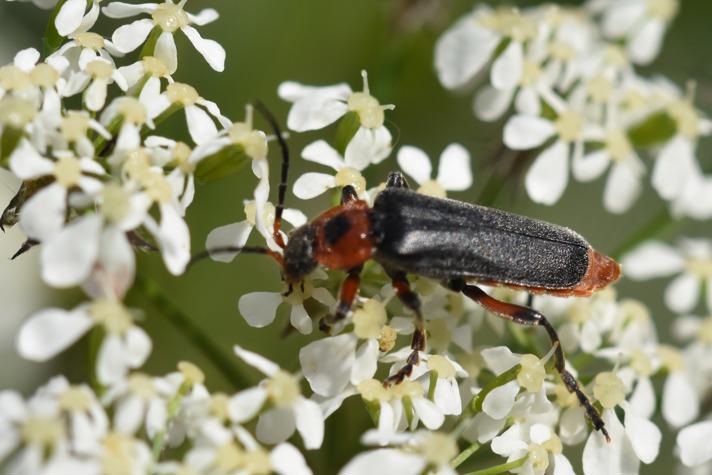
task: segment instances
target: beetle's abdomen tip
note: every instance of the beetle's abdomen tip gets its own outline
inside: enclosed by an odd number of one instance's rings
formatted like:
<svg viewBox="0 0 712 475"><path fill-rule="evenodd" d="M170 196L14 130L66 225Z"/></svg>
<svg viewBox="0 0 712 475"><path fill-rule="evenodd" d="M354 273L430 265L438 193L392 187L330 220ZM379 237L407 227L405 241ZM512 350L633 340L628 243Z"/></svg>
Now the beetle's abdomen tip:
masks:
<svg viewBox="0 0 712 475"><path fill-rule="evenodd" d="M582 289L586 289L588 294L601 290L619 279L621 274L621 266L612 258L590 248L589 255L589 263L587 271L582 281L579 285Z"/></svg>

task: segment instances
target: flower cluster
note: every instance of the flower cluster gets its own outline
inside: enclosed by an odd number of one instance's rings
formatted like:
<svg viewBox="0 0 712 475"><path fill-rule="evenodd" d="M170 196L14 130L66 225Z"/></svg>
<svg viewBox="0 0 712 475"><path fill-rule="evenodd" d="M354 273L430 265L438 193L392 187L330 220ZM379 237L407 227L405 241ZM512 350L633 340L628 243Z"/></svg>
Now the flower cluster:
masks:
<svg viewBox="0 0 712 475"><path fill-rule="evenodd" d="M586 298L559 298L500 287L484 287L500 302L536 307L552 325L529 331L503 321L458 292L420 275L398 283L378 265L365 265L351 309L338 300L340 272L321 268L280 290L251 292L237 298L237 308L249 325L262 328L276 321L279 306L289 306L289 324L303 335L314 334L314 322L327 315L332 334L314 336L298 351L299 370L285 370L244 342L234 346L235 359L259 370L264 379L232 394L211 391L200 368L184 360L168 375L156 376L140 371L152 351L153 340L141 326L142 312L126 305L124 297L137 280L136 251L158 251L171 274L182 275L191 260L190 235L185 217L196 191L196 182L221 178L249 162L256 181L252 197L237 210L245 219L213 229L206 239L207 256L230 263L251 238L265 241L259 251L280 260L291 233L274 228L279 216L296 229L308 221L303 211L270 201L269 144L287 136L276 129L273 137L255 127L251 104L242 120L232 121L191 85L174 80L179 68L175 34L180 31L216 72L224 69L225 51L217 42L202 37L197 28L219 18L212 8L193 14L183 10L187 1L135 4L104 0L32 0L40 6L54 7L47 53L24 49L0 73L0 164L20 180L19 190L0 217L0 227L19 226L28 239L16 256L38 245L42 279L54 288L81 287L87 299L72 309L46 308L28 317L16 338L18 352L27 359L45 362L91 333L93 384L73 385L59 375L25 399L13 389L0 391L0 467L17 474L313 474L303 452L321 449L328 436L326 420L356 399L374 425L360 437L365 448L336 470L341 475L453 475L474 463L469 457L481 449L487 472L532 475L632 475L658 458L665 435L677 430L677 453L684 467L708 467L712 457L707 443L712 431L705 404L712 386L712 316L699 316L697 308L712 314L712 241L682 238L676 248L659 241L639 242L621 261L631 279L673 277L663 297L676 318L672 327L679 347L660 340L647 305L608 288ZM653 158L652 184L677 217L712 218L712 178L704 175L695 155L698 139L712 132L711 124L674 85L641 77L633 66L650 62L658 53L665 30L678 9L676 0L595 0L576 10L541 7L523 11L480 6L445 32L436 45L435 67L445 88L461 88L489 74L473 105L482 120L497 120L513 109L503 128L504 143L514 150L541 150L524 180L532 200L553 205L567 186L569 163L577 180L593 180L611 167L603 202L609 212L626 213L640 192L648 155ZM396 147L385 117L394 107L375 98L364 70L360 92L345 83L316 87L289 81L280 84L277 95L292 105L286 122L291 134L334 128L333 140L318 139L301 150L301 158L334 171L305 173L293 183L293 194L304 201L351 186L359 199L371 204L386 184L366 182L366 170L392 156L417 185L414 191L440 198L472 187L471 153L457 142L446 146L435 165L423 150L410 144ZM160 123L176 114L184 116L188 143L160 135ZM108 39L91 30L102 16L125 21ZM413 317L413 302L399 299L408 285L419 295L423 321ZM574 379L582 392L571 392Z"/></svg>

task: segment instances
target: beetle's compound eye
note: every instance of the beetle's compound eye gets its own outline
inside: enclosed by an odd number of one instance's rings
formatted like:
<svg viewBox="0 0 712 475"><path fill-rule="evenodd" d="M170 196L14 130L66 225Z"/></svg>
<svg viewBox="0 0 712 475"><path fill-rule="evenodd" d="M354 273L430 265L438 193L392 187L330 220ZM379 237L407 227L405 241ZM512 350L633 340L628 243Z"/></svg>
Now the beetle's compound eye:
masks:
<svg viewBox="0 0 712 475"><path fill-rule="evenodd" d="M317 262L314 256L314 246L316 233L312 225L305 225L295 230L291 235L284 253L284 265L287 282L299 282L317 267Z"/></svg>

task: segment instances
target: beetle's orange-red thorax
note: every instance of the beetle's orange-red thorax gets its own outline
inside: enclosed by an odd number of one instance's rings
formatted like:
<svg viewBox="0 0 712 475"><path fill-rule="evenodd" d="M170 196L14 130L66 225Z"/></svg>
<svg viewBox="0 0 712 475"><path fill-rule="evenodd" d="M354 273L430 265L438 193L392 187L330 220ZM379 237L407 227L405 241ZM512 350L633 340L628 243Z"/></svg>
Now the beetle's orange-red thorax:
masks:
<svg viewBox="0 0 712 475"><path fill-rule="evenodd" d="M346 270L362 264L373 256L374 240L371 230L371 224L369 207L365 201L358 200L331 209L320 215L311 223L316 231L315 250L315 258L322 265L328 268Z"/></svg>

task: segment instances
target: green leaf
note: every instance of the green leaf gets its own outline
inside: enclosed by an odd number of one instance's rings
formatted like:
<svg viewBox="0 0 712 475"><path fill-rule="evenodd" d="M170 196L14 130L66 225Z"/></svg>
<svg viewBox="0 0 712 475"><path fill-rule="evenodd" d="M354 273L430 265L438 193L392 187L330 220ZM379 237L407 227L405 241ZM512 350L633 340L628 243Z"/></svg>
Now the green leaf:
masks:
<svg viewBox="0 0 712 475"><path fill-rule="evenodd" d="M343 116L339 122L334 139L334 144L335 148L342 156L345 154L345 150L348 144L361 126L359 117L357 113L353 111L350 111Z"/></svg>
<svg viewBox="0 0 712 475"><path fill-rule="evenodd" d="M661 144L672 138L677 131L676 121L666 112L662 111L648 117L647 119L631 128L628 132L628 137L635 148L646 148Z"/></svg>
<svg viewBox="0 0 712 475"><path fill-rule="evenodd" d="M198 163L195 173L196 179L201 183L208 183L225 177L237 172L253 160L245 152L241 146L235 145L231 145L223 149L216 153L205 158Z"/></svg>

